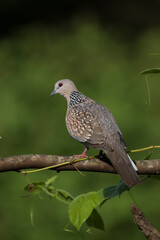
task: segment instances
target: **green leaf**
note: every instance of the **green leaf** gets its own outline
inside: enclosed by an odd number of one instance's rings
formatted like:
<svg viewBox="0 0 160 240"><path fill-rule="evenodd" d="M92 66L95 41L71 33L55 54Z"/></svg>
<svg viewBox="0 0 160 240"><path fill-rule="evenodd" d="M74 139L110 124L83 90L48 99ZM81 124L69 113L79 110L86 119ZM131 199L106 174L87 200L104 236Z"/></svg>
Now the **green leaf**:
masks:
<svg viewBox="0 0 160 240"><path fill-rule="evenodd" d="M129 189L129 187L125 185L123 181L121 179L120 182L118 185L114 185L112 186L106 187L99 191L103 191L104 198L106 199L106 200L114 197L118 195L120 196L123 192Z"/></svg>
<svg viewBox="0 0 160 240"><path fill-rule="evenodd" d="M93 210L91 214L87 220L86 221L87 225L91 227L94 227L101 230L104 230L104 225L103 220L101 216L97 211L98 210L94 209Z"/></svg>
<svg viewBox="0 0 160 240"><path fill-rule="evenodd" d="M121 194L125 191L129 189L130 188L126 185L125 184L122 179L121 179L118 185L117 186L117 190L116 188L117 195L121 196Z"/></svg>
<svg viewBox="0 0 160 240"><path fill-rule="evenodd" d="M69 203L75 198L73 196L66 191L61 189L57 189L55 192L55 197L59 200L65 203Z"/></svg>
<svg viewBox="0 0 160 240"><path fill-rule="evenodd" d="M88 192L90 193L80 195L73 200L72 201L70 204L69 209L69 218L71 223L79 230L83 223L88 219L90 225L91 223L92 220L96 226L100 228L101 224L98 226L97 226L94 218L96 213L92 211L101 204L102 205L105 201L118 195L120 196L123 192L129 189L130 188L123 183L122 179L118 185L115 185L104 188L97 192ZM91 216L92 212L93 212L93 216ZM91 219L88 218L92 217L91 218Z"/></svg>
<svg viewBox="0 0 160 240"><path fill-rule="evenodd" d="M141 72L140 71L140 75L147 74L155 74L160 73L160 68L150 68L152 69L147 69Z"/></svg>
<svg viewBox="0 0 160 240"><path fill-rule="evenodd" d="M44 182L35 182L24 187L24 190L31 192L29 193L37 194L41 192L42 191L44 192L51 197L54 197L55 195L55 190L53 184L55 180L57 177L56 175L52 177L46 180L48 181Z"/></svg>
<svg viewBox="0 0 160 240"><path fill-rule="evenodd" d="M97 206L101 205L103 201L104 202L106 200L103 193L103 189L102 189L98 191L97 194Z"/></svg>
<svg viewBox="0 0 160 240"><path fill-rule="evenodd" d="M30 184L29 184L24 188L25 190L30 192L31 193L37 194L43 191L45 193L50 197L52 198L54 197L61 201L62 202L67 203L69 204L74 198L73 196L66 191L61 189L55 189L55 187L53 185L54 182L57 177L58 176L54 176L50 178L45 182L37 182Z"/></svg>
<svg viewBox="0 0 160 240"><path fill-rule="evenodd" d="M52 198L55 197L54 188L52 187L48 187L48 188L45 186L40 189L42 190L44 190L42 191L48 195L48 196Z"/></svg>
<svg viewBox="0 0 160 240"><path fill-rule="evenodd" d="M94 208L96 208L98 205L97 193L95 192L88 192L90 193L80 195L74 199L71 203L69 207L69 217L70 221L77 229L78 230L80 229L81 225L85 222L92 212Z"/></svg>
<svg viewBox="0 0 160 240"><path fill-rule="evenodd" d="M53 184L57 177L57 175L54 176L48 179L45 183L46 187L47 187Z"/></svg>
<svg viewBox="0 0 160 240"><path fill-rule="evenodd" d="M40 192L40 190L41 192L45 184L44 182L34 182L36 183L29 184L24 187L24 190L29 191L31 193L36 194Z"/></svg>

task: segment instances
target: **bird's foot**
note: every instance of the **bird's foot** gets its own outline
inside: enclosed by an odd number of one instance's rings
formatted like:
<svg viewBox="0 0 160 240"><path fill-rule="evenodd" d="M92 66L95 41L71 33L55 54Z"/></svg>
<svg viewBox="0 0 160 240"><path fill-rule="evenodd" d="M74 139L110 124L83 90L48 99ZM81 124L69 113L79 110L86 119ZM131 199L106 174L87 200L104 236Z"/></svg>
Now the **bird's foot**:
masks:
<svg viewBox="0 0 160 240"><path fill-rule="evenodd" d="M74 160L71 160L70 163L76 170L77 171L82 175L85 176L74 164ZM76 156L75 154L74 156Z"/></svg>
<svg viewBox="0 0 160 240"><path fill-rule="evenodd" d="M88 156L86 154L88 150L88 148L85 148L83 152L82 153L78 155L74 155L75 157L82 158L88 158Z"/></svg>

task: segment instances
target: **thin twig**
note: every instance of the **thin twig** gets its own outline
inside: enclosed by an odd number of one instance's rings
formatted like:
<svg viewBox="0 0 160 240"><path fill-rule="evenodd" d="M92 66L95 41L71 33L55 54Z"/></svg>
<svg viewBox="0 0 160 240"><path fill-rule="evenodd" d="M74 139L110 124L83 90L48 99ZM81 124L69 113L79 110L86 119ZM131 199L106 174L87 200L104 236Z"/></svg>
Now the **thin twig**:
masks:
<svg viewBox="0 0 160 240"><path fill-rule="evenodd" d="M144 151L152 149L156 149L160 148L160 146L156 146L158 145L154 146L150 146L143 148L131 150L126 151L128 152L132 152L131 153Z"/></svg>
<svg viewBox="0 0 160 240"><path fill-rule="evenodd" d="M77 163L78 162L87 160L95 158L93 155L92 157L86 158L74 159L76 160L69 161L54 165L38 169L34 170L26 171L21 171L21 173L25 174L38 172L41 171L52 169L64 166L71 164L76 170L80 172L81 171L77 169L73 164L73 163Z"/></svg>

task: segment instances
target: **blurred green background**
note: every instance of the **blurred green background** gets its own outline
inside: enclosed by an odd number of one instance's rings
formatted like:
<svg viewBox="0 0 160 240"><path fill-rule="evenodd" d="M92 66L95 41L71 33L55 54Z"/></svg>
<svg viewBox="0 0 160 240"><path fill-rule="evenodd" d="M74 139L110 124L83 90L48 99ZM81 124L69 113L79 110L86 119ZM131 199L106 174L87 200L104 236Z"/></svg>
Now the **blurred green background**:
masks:
<svg viewBox="0 0 160 240"><path fill-rule="evenodd" d="M51 99L49 95L53 90L54 84L58 79L67 78L73 80L80 91L102 104L107 106L113 113L122 132L129 149L139 148L151 145L158 145L160 141L160 133L159 129L160 115L159 107L160 97L160 86L159 75L148 75L148 81L150 92L151 104L149 101L145 76L140 76L139 73L145 69L153 67L160 67L160 18L159 14L160 2L155 0L150 4L145 1L124 1L100 2L96 1L91 4L83 1L62 3L47 1L43 2L33 1L7 1L0 2L0 13L1 17L0 28L0 132L0 157L33 153L45 154L68 155L78 154L83 150L83 146L71 138L67 132L64 120L66 109L66 100L58 94ZM105 225L105 232L93 229L91 234L87 234L84 226L79 234L70 226L67 214L67 206L54 199L50 199L46 196L39 198L35 196L27 197L23 189L27 182L24 176L17 172L0 173L0 187L1 191L0 204L0 238L5 240L18 239L76 239L145 239L134 224L129 209L130 205L133 201L127 192L120 197L109 201L98 210L102 214ZM74 196L91 191L96 191L106 186L118 183L119 177L114 175L99 173L85 173L85 178L77 172L64 172L58 173L51 171L29 175L30 181L43 181L57 173L56 188L66 189ZM138 205L154 225L160 230L160 203L159 181L149 179L141 186L137 186L131 191ZM142 159L147 153L131 154L132 159ZM153 158L159 158L160 152L154 150ZM71 229L76 232L66 232L65 228ZM90 150L90 155L98 152L94 150ZM33 212L33 224L30 216Z"/></svg>

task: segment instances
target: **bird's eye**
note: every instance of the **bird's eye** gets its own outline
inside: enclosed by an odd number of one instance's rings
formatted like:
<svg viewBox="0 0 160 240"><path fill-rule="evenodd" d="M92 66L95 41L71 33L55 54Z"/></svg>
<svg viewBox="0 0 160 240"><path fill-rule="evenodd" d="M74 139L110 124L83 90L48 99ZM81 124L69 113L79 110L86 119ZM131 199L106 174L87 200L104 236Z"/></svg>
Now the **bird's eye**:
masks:
<svg viewBox="0 0 160 240"><path fill-rule="evenodd" d="M59 83L58 86L61 87L64 85L61 83Z"/></svg>

